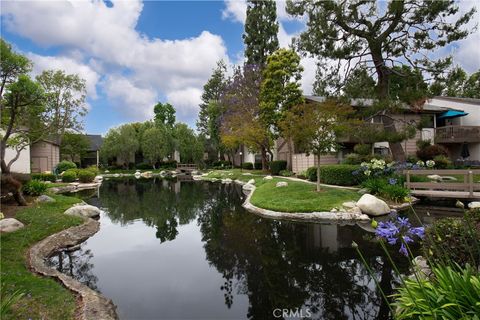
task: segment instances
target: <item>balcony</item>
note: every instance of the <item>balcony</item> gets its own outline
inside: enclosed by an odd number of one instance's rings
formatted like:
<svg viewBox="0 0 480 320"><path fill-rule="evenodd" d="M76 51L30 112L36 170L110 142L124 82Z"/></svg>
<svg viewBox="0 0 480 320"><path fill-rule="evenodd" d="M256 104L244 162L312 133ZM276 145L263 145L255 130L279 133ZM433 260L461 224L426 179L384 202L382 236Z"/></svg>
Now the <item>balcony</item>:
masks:
<svg viewBox="0 0 480 320"><path fill-rule="evenodd" d="M456 125L452 126L439 127L435 129L435 143L462 143L467 142L471 143L480 142L480 126L467 126Z"/></svg>

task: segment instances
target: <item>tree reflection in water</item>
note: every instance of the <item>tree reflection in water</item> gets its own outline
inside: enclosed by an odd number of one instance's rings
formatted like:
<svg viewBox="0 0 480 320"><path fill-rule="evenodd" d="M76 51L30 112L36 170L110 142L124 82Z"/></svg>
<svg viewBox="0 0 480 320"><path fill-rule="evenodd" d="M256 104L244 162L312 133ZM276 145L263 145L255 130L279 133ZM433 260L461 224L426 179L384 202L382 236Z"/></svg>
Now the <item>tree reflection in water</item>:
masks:
<svg viewBox="0 0 480 320"><path fill-rule="evenodd" d="M98 198L93 198L88 201L104 208L112 222L124 225L140 219L147 225L156 227L156 237L162 242L174 240L178 234L179 226L191 223L198 223L208 263L223 275L224 283L219 289L223 292L226 306L231 309L238 295L248 295L249 303L247 319L270 319L274 309L309 309L313 318L330 319L388 319L389 309L382 299L371 276L351 246L352 241L357 242L374 272L386 295L391 294L396 278L380 247L365 238L367 232L356 226L330 224L296 223L264 219L245 211L241 206L243 195L240 186L199 182L171 182L164 180L131 180L104 181ZM407 270L406 260L392 252L402 272ZM95 283L95 276L77 276L88 282ZM79 263L88 266L88 252ZM88 274L89 267L82 268Z"/></svg>

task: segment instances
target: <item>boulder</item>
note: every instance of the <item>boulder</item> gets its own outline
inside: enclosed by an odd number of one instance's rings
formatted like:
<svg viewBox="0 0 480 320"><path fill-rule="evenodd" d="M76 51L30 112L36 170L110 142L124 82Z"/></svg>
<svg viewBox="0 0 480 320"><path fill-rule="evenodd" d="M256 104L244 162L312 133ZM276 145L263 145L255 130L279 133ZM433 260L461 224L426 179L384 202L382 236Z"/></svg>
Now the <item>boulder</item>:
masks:
<svg viewBox="0 0 480 320"><path fill-rule="evenodd" d="M106 173L107 173L111 172L108 170L103 171Z"/></svg>
<svg viewBox="0 0 480 320"><path fill-rule="evenodd" d="M359 200L356 205L361 209L362 213L367 214L373 216L379 216L389 214L391 210L390 209L388 205L382 200L379 199L372 195L368 194L364 194Z"/></svg>
<svg viewBox="0 0 480 320"><path fill-rule="evenodd" d="M103 181L103 176L99 175L97 176L95 176L94 180L95 182L99 182Z"/></svg>
<svg viewBox="0 0 480 320"><path fill-rule="evenodd" d="M243 190L247 190L250 191L254 189L255 187L254 185L247 183L248 184L244 184L242 187Z"/></svg>
<svg viewBox="0 0 480 320"><path fill-rule="evenodd" d="M472 202L471 201L468 205L468 208L471 209L476 209L480 208L480 202L476 201Z"/></svg>
<svg viewBox="0 0 480 320"><path fill-rule="evenodd" d="M153 174L151 171L147 171L140 174L140 176L144 178L150 178L154 175Z"/></svg>
<svg viewBox="0 0 480 320"><path fill-rule="evenodd" d="M284 181L279 181L281 182L277 182L276 185L277 189L279 187L287 187L288 185L288 183Z"/></svg>
<svg viewBox="0 0 480 320"><path fill-rule="evenodd" d="M255 180L254 179L250 179L247 183L248 184L254 185L255 184Z"/></svg>
<svg viewBox="0 0 480 320"><path fill-rule="evenodd" d="M271 180L274 178L270 175L265 176L263 179L266 180Z"/></svg>
<svg viewBox="0 0 480 320"><path fill-rule="evenodd" d="M56 200L46 195L43 195L39 196L36 200L36 202L44 203L47 202L56 202Z"/></svg>
<svg viewBox="0 0 480 320"><path fill-rule="evenodd" d="M222 179L222 183L224 183L228 184L232 182L232 179L228 178L224 179Z"/></svg>
<svg viewBox="0 0 480 320"><path fill-rule="evenodd" d="M4 232L7 233L16 231L24 227L24 224L17 220L13 218L7 218L0 220L0 232Z"/></svg>
<svg viewBox="0 0 480 320"><path fill-rule="evenodd" d="M249 176L250 176L253 174L248 172L246 173L242 173L242 175Z"/></svg>
<svg viewBox="0 0 480 320"><path fill-rule="evenodd" d="M70 208L65 211L64 213L68 215L73 215L82 217L86 217L90 218L97 217L100 215L101 211L100 209L94 206L90 205L78 205Z"/></svg>
<svg viewBox="0 0 480 320"><path fill-rule="evenodd" d="M432 179L430 180L441 181L442 179L442 177L438 175L427 175L427 178Z"/></svg>
<svg viewBox="0 0 480 320"><path fill-rule="evenodd" d="M370 191L366 188L363 188L359 190L356 192L363 195L364 194L366 194Z"/></svg>
<svg viewBox="0 0 480 320"><path fill-rule="evenodd" d="M347 201L349 202L344 202L342 205L343 207L347 209L351 209L356 207L356 202L354 201Z"/></svg>
<svg viewBox="0 0 480 320"><path fill-rule="evenodd" d="M329 211L334 213L338 212L338 209L337 208L333 208Z"/></svg>
<svg viewBox="0 0 480 320"><path fill-rule="evenodd" d="M134 176L136 179L140 179L141 177L141 173L140 172L136 172L134 175Z"/></svg>

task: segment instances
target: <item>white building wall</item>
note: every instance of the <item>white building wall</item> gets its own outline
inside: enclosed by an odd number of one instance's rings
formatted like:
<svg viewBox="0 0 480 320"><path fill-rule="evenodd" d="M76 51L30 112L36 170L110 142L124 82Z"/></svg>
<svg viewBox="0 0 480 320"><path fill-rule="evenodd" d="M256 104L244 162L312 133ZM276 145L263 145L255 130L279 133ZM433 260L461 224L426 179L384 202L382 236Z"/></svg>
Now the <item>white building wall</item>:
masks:
<svg viewBox="0 0 480 320"><path fill-rule="evenodd" d="M26 173L30 173L31 171L30 150L30 146L28 146L23 150L22 150L19 157L12 165L10 170L11 172ZM6 148L5 160L8 165L8 162L16 156L16 152L15 150L11 148Z"/></svg>

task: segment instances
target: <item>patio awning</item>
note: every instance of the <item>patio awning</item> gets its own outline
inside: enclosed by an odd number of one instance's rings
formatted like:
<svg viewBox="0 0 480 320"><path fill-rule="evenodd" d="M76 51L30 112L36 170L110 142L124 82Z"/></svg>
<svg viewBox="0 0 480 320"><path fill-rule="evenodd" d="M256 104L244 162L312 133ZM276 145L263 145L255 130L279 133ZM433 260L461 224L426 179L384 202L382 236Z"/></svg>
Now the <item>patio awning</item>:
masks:
<svg viewBox="0 0 480 320"><path fill-rule="evenodd" d="M448 110L439 116L438 119L444 119L460 117L468 115L469 114L462 111L450 110Z"/></svg>

